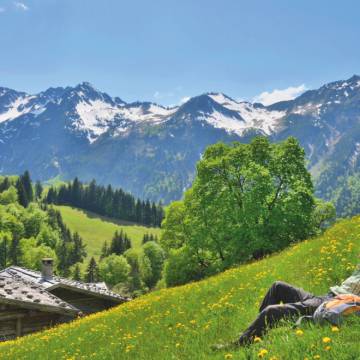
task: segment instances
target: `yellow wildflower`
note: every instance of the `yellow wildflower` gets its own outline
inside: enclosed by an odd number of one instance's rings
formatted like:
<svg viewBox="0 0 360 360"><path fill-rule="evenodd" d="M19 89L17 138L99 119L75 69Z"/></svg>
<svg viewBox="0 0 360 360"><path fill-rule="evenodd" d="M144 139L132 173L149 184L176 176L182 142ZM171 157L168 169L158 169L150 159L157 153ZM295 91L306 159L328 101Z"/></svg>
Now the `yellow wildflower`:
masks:
<svg viewBox="0 0 360 360"><path fill-rule="evenodd" d="M305 333L300 329L299 329L297 330L296 331L296 335L301 336Z"/></svg>
<svg viewBox="0 0 360 360"><path fill-rule="evenodd" d="M325 351L329 351L331 348L331 346L326 346L325 349Z"/></svg>
<svg viewBox="0 0 360 360"><path fill-rule="evenodd" d="M234 356L230 353L226 354L225 354L224 358L225 356L225 359L232 359L233 357Z"/></svg>
<svg viewBox="0 0 360 360"><path fill-rule="evenodd" d="M265 356L268 352L269 351L265 349L261 349L258 354L258 357L261 358L265 357Z"/></svg>
<svg viewBox="0 0 360 360"><path fill-rule="evenodd" d="M338 332L339 330L340 329L336 326L332 326L331 330L333 331L331 332Z"/></svg>
<svg viewBox="0 0 360 360"><path fill-rule="evenodd" d="M262 341L260 337L256 336L255 335L254 340L255 344L257 342L261 342Z"/></svg>
<svg viewBox="0 0 360 360"><path fill-rule="evenodd" d="M320 359L320 355L315 355L314 354L313 359Z"/></svg>
<svg viewBox="0 0 360 360"><path fill-rule="evenodd" d="M322 339L323 343L330 343L331 342L331 338L327 337L325 337Z"/></svg>

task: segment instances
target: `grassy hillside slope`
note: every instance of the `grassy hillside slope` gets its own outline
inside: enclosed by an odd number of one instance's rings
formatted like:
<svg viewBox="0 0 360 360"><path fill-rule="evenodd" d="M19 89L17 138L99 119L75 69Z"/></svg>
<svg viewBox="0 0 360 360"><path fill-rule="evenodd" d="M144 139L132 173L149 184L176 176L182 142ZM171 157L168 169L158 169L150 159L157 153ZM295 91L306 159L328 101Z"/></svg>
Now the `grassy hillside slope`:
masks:
<svg viewBox="0 0 360 360"><path fill-rule="evenodd" d="M255 317L260 300L273 281L280 279L305 288L318 294L326 293L330 285L339 283L353 271L358 260L357 255L360 251L360 216L351 220L341 221L329 230L321 237L298 244L285 251L260 261L238 267L203 281L175 288L158 291L147 295L108 311L96 314L69 324L0 345L0 359L157 359L257 359L261 357L265 359L359 359L359 345L360 319L354 317L347 320L337 333L330 326L318 327L308 325L303 329L304 333L298 336L288 323L272 331L259 342L249 348L236 351L213 353L210 349L210 344L231 340ZM324 337L331 338L329 343L322 342Z"/></svg>
<svg viewBox="0 0 360 360"><path fill-rule="evenodd" d="M83 239L86 246L88 257L95 256L96 258L100 255L102 246L106 240L109 245L116 230L124 230L132 240L132 247L140 247L142 239L145 233L151 233L159 236L161 230L158 228L150 228L143 226L111 219L97 215L87 211L66 206L53 206L60 211L65 223L72 232L78 232Z"/></svg>

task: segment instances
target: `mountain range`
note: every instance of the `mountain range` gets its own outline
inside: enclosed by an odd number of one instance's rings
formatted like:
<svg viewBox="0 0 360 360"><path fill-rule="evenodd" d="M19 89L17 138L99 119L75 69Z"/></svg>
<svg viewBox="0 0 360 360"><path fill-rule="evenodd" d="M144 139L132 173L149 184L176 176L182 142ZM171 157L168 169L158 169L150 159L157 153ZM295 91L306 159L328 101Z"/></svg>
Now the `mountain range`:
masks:
<svg viewBox="0 0 360 360"><path fill-rule="evenodd" d="M117 97L112 97L85 82L73 87L56 87L33 95L0 86L0 174L17 174L29 169L34 179L45 181L57 177L66 180L76 176L85 182L95 178L97 182L121 187L137 196L166 202L181 198L183 191L191 185L195 172L195 166L207 146L220 141L227 142L236 141L247 142L257 135L267 136L273 141L278 141L294 135L306 150L309 169L313 176L318 196L335 201L339 214L348 215L354 212L360 197L359 157L360 153L360 77L355 75L348 79L328 83L318 89L307 91L293 100L280 102L267 106L261 104L235 100L225 94L212 92L193 97L180 106L166 107L150 102L138 102L128 103Z"/></svg>

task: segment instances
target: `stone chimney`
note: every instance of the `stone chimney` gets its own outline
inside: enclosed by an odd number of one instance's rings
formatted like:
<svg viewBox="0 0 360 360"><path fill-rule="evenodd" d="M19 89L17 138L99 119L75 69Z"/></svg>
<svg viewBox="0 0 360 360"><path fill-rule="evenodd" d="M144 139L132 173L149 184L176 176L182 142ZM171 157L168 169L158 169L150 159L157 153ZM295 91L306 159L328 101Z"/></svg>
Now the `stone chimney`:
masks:
<svg viewBox="0 0 360 360"><path fill-rule="evenodd" d="M47 280L51 280L53 276L53 259L51 258L43 258L42 261L42 269L41 273L42 279Z"/></svg>

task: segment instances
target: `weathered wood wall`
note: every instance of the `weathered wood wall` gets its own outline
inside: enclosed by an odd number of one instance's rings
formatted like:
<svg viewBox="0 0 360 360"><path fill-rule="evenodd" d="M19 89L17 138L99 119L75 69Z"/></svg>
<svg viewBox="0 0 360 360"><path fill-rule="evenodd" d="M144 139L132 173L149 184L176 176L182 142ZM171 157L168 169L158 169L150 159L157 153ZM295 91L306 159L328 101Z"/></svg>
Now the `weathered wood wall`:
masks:
<svg viewBox="0 0 360 360"><path fill-rule="evenodd" d="M0 305L0 341L8 340L20 336L48 328L60 323L69 321L73 318L53 313L38 311L40 310L30 310L9 305Z"/></svg>
<svg viewBox="0 0 360 360"><path fill-rule="evenodd" d="M60 298L79 309L85 314L88 314L104 310L114 306L117 303L108 300L82 293L63 288L57 288L51 291L51 293Z"/></svg>

